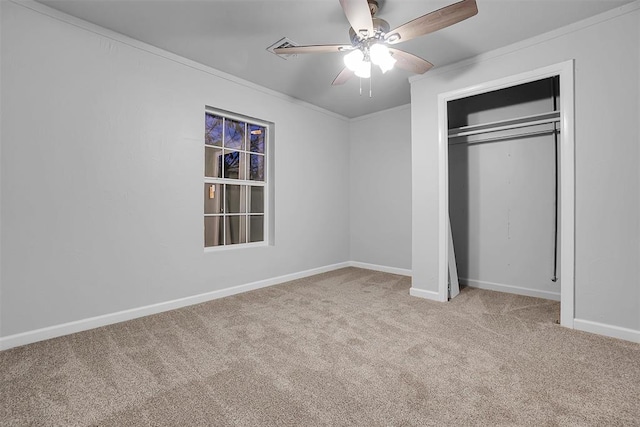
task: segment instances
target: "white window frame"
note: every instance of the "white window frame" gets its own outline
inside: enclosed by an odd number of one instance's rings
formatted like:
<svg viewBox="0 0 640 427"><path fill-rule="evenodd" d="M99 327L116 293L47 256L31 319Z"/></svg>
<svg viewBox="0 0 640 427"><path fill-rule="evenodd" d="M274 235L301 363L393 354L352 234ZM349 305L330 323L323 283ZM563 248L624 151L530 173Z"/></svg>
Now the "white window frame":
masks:
<svg viewBox="0 0 640 427"><path fill-rule="evenodd" d="M223 185L227 184L245 186L249 189L253 186L263 188L263 214L253 214L263 216L263 240L258 242L248 242L235 244L226 242L226 226L221 227L224 234L222 245L210 246L205 246L204 223L204 217L246 217L245 232L247 240L249 240L249 218L253 215L249 212L239 213L229 213L225 212L213 214L205 213L203 204L203 246L205 252L213 252L223 250L230 250L251 247L268 246L270 239L270 187L269 183L270 161L270 154L272 123L253 118L206 106L204 113L213 115L227 119L246 123L247 127L251 124L265 128L264 143L264 180L260 181L248 179L220 178L207 177L205 169L206 151L203 151L203 157L202 161L204 185L209 184L218 184ZM204 150L211 149L221 149L224 156L224 125L223 127L222 146L207 145L203 140ZM249 151L249 147L245 145L244 149L230 149L245 154L248 163L250 154L262 154ZM223 207L226 202L226 190L222 200ZM245 144L247 138L249 134L245 133ZM248 198L248 194L244 196Z"/></svg>

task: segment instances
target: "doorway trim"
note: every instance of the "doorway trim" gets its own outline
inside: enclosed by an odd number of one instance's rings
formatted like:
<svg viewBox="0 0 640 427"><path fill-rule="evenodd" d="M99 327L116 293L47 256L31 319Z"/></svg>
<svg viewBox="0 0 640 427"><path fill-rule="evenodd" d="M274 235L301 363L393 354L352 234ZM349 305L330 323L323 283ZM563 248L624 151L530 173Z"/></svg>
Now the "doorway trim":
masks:
<svg viewBox="0 0 640 427"><path fill-rule="evenodd" d="M439 137L438 141L439 163L439 225L438 248L439 255L438 276L438 300L448 301L448 238L449 207L448 126L447 103L458 99L481 94L559 75L560 83L560 196L560 264L561 304L560 325L574 329L575 249L575 150L574 127L574 60L564 62L515 75L440 94L438 100Z"/></svg>

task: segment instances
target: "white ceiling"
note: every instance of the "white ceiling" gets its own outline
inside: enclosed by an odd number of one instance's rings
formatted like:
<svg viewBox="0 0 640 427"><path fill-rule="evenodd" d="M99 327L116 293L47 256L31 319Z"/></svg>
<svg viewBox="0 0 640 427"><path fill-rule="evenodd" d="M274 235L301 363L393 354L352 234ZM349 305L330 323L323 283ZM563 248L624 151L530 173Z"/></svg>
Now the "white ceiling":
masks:
<svg viewBox="0 0 640 427"><path fill-rule="evenodd" d="M359 79L354 78L345 85L332 87L331 82L343 67L342 54L300 55L286 61L267 51L267 47L285 36L300 44L349 44L348 23L337 0L83 0L39 0L44 4L77 17L279 92L289 95L351 118L409 103L410 99L409 73L396 68L384 75L373 73L373 98L368 98L368 81L363 80L363 95L359 96ZM395 46L424 58L440 67L555 29L631 2L631 0L477 0L479 13L472 18L434 33ZM456 1L384 0L377 15L388 21L392 28Z"/></svg>

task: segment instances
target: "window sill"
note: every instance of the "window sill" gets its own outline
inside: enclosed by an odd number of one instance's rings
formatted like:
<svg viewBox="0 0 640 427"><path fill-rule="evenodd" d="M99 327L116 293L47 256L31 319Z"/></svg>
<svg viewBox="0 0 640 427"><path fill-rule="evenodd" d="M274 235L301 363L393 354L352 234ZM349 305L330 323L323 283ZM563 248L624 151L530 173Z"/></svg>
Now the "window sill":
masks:
<svg viewBox="0 0 640 427"><path fill-rule="evenodd" d="M269 246L268 242L264 241L263 242L259 242L239 244L225 245L220 246L204 247L204 253L217 252L222 251L242 249L261 247Z"/></svg>

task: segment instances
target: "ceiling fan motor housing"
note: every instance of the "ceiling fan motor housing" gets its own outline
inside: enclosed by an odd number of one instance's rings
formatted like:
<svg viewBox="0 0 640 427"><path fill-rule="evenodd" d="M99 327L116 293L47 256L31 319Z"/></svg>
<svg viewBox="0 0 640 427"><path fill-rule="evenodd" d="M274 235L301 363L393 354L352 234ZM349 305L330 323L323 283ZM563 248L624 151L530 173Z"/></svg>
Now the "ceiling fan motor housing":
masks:
<svg viewBox="0 0 640 427"><path fill-rule="evenodd" d="M373 17L373 26L374 34L363 40L352 28L349 29L349 33L351 44L355 47L361 44L365 41L371 40L375 41L384 39L384 35L390 30L390 26L388 22L381 18Z"/></svg>

